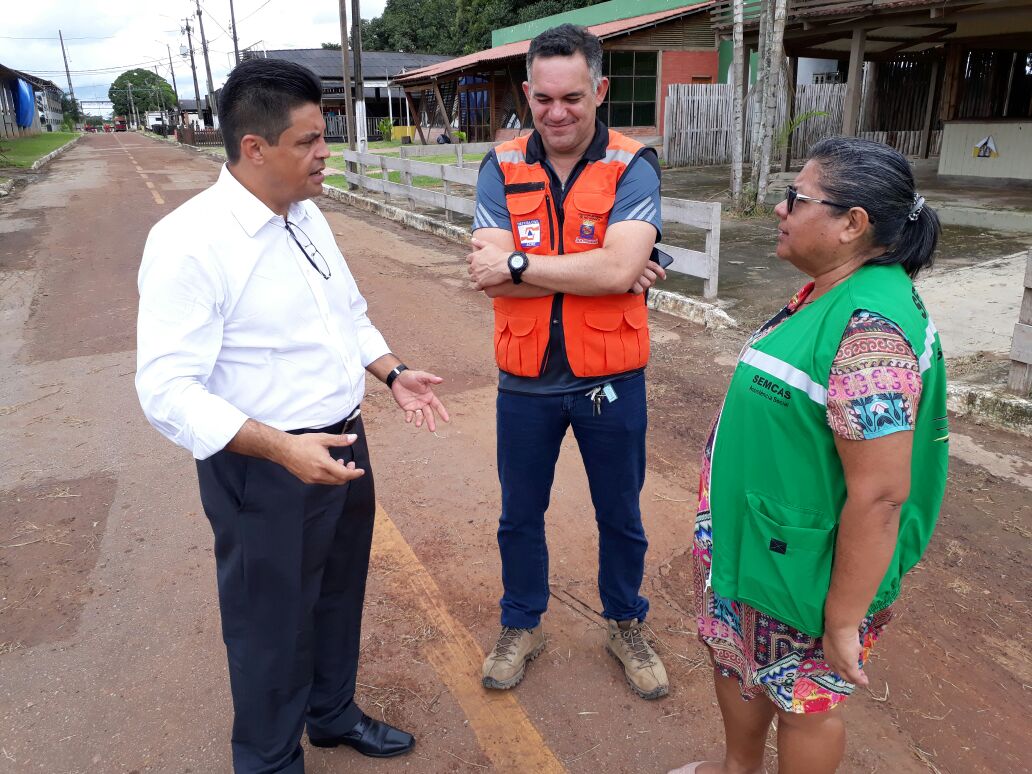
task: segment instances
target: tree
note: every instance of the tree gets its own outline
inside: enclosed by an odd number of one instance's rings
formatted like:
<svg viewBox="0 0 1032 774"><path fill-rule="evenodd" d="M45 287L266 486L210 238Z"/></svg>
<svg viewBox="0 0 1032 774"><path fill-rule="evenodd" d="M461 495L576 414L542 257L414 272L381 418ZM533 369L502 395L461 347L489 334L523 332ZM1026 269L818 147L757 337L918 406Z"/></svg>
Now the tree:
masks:
<svg viewBox="0 0 1032 774"><path fill-rule="evenodd" d="M766 71L764 83L760 130L760 147L754 150L754 162L759 168L756 187L757 205L763 206L767 191L776 120L777 98L777 89L781 75L784 56L783 44L786 12L786 0L771 0L773 6L767 42L767 54L764 64Z"/></svg>
<svg viewBox="0 0 1032 774"><path fill-rule="evenodd" d="M742 195L743 161L744 151L744 101L747 90L747 74L744 61L744 0L733 0L733 30L732 83L733 117L731 189L734 206L741 209L743 204Z"/></svg>
<svg viewBox="0 0 1032 774"><path fill-rule="evenodd" d="M326 50L341 50L341 43L337 42L322 42L321 45L321 49Z"/></svg>
<svg viewBox="0 0 1032 774"><path fill-rule="evenodd" d="M387 0L383 15L362 22L363 45L366 50L393 50L410 52L435 53L454 56L491 48L491 32L495 29L593 5L600 0L538 0L528 3L518 0Z"/></svg>
<svg viewBox="0 0 1032 774"><path fill-rule="evenodd" d="M109 89L108 98L113 102L113 111L115 115L131 115L133 106L140 115L147 111L166 110L178 104L178 100L170 84L151 70L136 68L125 72L116 78ZM132 97L130 101L130 84Z"/></svg>
<svg viewBox="0 0 1032 774"><path fill-rule="evenodd" d="M63 121L73 124L80 122L83 117L79 104L67 95L61 95L61 105Z"/></svg>

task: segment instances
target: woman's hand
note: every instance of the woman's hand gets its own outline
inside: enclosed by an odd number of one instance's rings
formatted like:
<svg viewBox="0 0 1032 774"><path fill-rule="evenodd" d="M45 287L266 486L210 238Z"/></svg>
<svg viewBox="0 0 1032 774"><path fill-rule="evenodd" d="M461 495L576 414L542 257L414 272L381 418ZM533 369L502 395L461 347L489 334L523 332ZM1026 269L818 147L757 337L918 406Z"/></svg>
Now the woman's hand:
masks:
<svg viewBox="0 0 1032 774"><path fill-rule="evenodd" d="M825 659L833 671L854 685L867 686L869 681L859 664L862 651L862 645L859 634L859 625L850 628L834 629L826 629L822 637L823 649Z"/></svg>

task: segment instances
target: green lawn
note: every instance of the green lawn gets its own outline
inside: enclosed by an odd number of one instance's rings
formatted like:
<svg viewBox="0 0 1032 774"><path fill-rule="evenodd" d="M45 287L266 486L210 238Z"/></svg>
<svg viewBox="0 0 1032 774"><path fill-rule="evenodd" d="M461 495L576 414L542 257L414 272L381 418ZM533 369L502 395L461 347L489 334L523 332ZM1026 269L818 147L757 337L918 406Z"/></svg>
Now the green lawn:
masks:
<svg viewBox="0 0 1032 774"><path fill-rule="evenodd" d="M444 182L439 179L427 176L419 176L417 175L412 178L413 187L426 188L441 188ZM346 178L342 175L331 175L326 177L324 182L329 185L340 188L347 188ZM401 172L389 172L388 181L396 183L401 183ZM368 172L368 177L380 178L380 172Z"/></svg>
<svg viewBox="0 0 1032 774"><path fill-rule="evenodd" d="M411 158L411 161L435 164L446 164L455 165L456 159L454 153ZM475 154L464 154L463 159L464 167L473 167L478 166L485 154L481 153ZM331 166L339 167L345 163L339 153L331 157ZM367 169L372 169L371 165L366 165Z"/></svg>
<svg viewBox="0 0 1032 774"><path fill-rule="evenodd" d="M39 159L67 143L79 134L74 132L47 132L39 135L12 139L0 139L0 166L29 167Z"/></svg>
<svg viewBox="0 0 1032 774"><path fill-rule="evenodd" d="M373 152L380 151L389 152L387 153L398 151L401 146L401 140L392 140L390 141L373 141L368 143L369 150ZM329 143L328 146L332 153L338 154L348 149L347 143Z"/></svg>

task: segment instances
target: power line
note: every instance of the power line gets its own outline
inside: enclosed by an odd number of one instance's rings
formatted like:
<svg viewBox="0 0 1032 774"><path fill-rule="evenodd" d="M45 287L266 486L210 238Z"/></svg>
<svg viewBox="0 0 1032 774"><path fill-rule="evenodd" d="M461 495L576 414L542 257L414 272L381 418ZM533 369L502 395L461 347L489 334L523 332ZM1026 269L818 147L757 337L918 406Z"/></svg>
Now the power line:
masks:
<svg viewBox="0 0 1032 774"><path fill-rule="evenodd" d="M0 36L0 39L11 40L59 40L59 38L50 36L32 37L6 36ZM115 38L119 36L92 36L70 37L64 40L107 40Z"/></svg>
<svg viewBox="0 0 1032 774"><path fill-rule="evenodd" d="M264 3L249 14L240 19L241 22L252 17L269 4L273 0L265 0Z"/></svg>
<svg viewBox="0 0 1032 774"><path fill-rule="evenodd" d="M207 6L201 3L201 7L207 14L210 21L214 22L225 35L230 35L229 31L218 22L207 7ZM215 40L219 39L222 35L212 38L208 41L209 45Z"/></svg>
<svg viewBox="0 0 1032 774"><path fill-rule="evenodd" d="M80 75L87 74L98 74L121 69L127 69L146 66L162 65L163 61L161 58L137 63L78 70L70 70L71 73ZM49 74L56 75L64 74L64 70L45 70L32 68L33 74L45 75Z"/></svg>

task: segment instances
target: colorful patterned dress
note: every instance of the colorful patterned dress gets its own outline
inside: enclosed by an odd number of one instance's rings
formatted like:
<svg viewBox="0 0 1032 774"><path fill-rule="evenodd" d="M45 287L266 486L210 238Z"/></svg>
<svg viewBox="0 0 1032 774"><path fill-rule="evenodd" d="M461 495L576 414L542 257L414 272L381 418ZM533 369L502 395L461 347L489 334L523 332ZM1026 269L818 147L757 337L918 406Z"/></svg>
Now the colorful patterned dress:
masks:
<svg viewBox="0 0 1032 774"><path fill-rule="evenodd" d="M693 569L695 592L699 607L698 636L708 647L720 676L737 678L744 699L765 695L781 710L800 713L829 711L851 694L855 687L833 671L825 661L821 641L743 603L722 597L706 586L712 558L711 516L709 506L711 456L714 436L712 427L704 454L693 546ZM913 429L922 386L918 359L901 330L888 319L861 309L854 313L844 333L828 378L827 422L835 434L847 440L865 440ZM864 664L880 632L893 615L891 606L866 617L859 628ZM809 283L794 296L790 303L751 336L750 345L768 334L805 304L814 284Z"/></svg>

